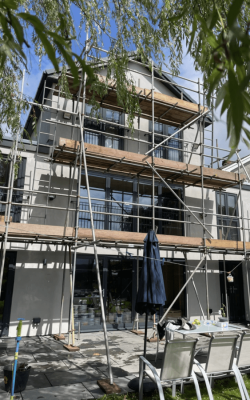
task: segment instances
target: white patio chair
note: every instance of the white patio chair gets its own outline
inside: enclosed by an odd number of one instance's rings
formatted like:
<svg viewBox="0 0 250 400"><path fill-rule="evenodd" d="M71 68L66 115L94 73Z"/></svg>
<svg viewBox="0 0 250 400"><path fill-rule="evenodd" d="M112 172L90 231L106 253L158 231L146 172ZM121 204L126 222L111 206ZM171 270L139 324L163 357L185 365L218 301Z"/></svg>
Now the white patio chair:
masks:
<svg viewBox="0 0 250 400"><path fill-rule="evenodd" d="M246 372L250 370L250 331L249 333L245 331L244 331L241 337L239 348L237 348L236 363L236 364L242 373Z"/></svg>
<svg viewBox="0 0 250 400"><path fill-rule="evenodd" d="M243 400L250 400L243 380L241 375L234 361L235 354L237 341L240 335L235 335L231 336L226 336L218 337L212 336L210 340L207 359L206 363L201 364L196 360L194 360L194 366L193 370L196 374L199 381L200 380L205 381L206 386L210 400L213 400L212 388L214 379L217 378L235 375L236 380Z"/></svg>
<svg viewBox="0 0 250 400"><path fill-rule="evenodd" d="M143 378L145 373L152 381L156 383L159 393L160 400L164 400L163 386L172 386L172 396L176 397L176 385L179 384L183 387L183 382L193 380L198 400L201 400L201 395L197 378L193 370L193 365L195 349L198 339L190 339L188 340L182 340L166 341L162 362L162 366L160 369L156 369L149 361L142 356L140 356L139 385L139 400L143 400Z"/></svg>

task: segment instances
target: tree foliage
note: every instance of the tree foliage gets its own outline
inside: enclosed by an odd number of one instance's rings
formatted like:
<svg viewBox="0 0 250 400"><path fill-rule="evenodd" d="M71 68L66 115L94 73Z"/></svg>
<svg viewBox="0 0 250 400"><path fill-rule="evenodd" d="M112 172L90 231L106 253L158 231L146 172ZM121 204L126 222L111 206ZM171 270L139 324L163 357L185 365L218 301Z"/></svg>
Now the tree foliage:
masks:
<svg viewBox="0 0 250 400"><path fill-rule="evenodd" d="M93 93L100 91L105 94L106 87L95 84L93 72L98 60L93 58L92 67L85 65L84 58L87 49L93 57L103 56L97 47L107 46L106 38L110 38L107 50L108 78L112 77L117 83L118 102L129 115L128 123L132 128L135 113L139 108L137 99L126 90L127 85L133 88L133 82L125 71L130 51L135 50L142 61L147 62L153 58L158 65L166 64L172 72L178 73L184 55L183 50L186 46L194 61L195 68L203 73L207 100L211 105L212 94L218 94L216 106L221 108L221 113L227 112L228 135L233 152L237 147L241 137L249 145L250 133L248 129L250 108L249 86L250 64L250 40L249 36L250 20L249 1L237 0L186 0L182 2L175 0L93 0L89 1L81 0L1 0L0 5L0 108L2 127L15 135L19 128L18 113L27 107L27 101L20 102L17 89L23 67L29 70L34 52L39 62L46 54L57 71L61 71L61 84L66 85L65 71L67 66L73 75L75 85L79 84L79 68L88 75L93 85ZM85 31L87 25L89 32L89 42L85 42ZM75 15L80 15L80 25L76 26ZM0 130L1 137L4 130Z"/></svg>

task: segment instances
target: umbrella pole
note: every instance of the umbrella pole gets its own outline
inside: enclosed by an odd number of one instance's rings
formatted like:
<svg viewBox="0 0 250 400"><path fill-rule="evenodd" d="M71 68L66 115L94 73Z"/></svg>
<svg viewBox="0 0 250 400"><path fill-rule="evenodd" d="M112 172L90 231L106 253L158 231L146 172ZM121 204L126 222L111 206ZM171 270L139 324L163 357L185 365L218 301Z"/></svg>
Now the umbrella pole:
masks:
<svg viewBox="0 0 250 400"><path fill-rule="evenodd" d="M146 350L147 340L147 336L148 320L148 309L146 312L145 329L144 344L144 357L146 357Z"/></svg>

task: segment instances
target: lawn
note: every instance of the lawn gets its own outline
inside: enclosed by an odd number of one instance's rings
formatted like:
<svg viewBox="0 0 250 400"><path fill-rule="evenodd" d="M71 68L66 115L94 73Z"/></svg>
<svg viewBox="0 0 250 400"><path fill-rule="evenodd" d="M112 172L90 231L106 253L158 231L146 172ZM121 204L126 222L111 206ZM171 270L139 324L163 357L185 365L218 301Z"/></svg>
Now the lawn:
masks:
<svg viewBox="0 0 250 400"><path fill-rule="evenodd" d="M237 384L233 378L224 379L216 380L213 391L214 400L240 400L241 396ZM177 390L177 395L175 399L182 400L196 400L197 398L193 383L189 385L185 385L185 390L183 396ZM125 395L114 395L104 396L99 400L138 400L138 393L129 393ZM158 390L150 394L144 395L143 400L159 400ZM200 385L202 400L209 400L207 393L206 388L204 383L200 383ZM164 388L165 400L172 400L171 390L168 388ZM244 378L245 384L249 394L250 392L250 376L245 375Z"/></svg>

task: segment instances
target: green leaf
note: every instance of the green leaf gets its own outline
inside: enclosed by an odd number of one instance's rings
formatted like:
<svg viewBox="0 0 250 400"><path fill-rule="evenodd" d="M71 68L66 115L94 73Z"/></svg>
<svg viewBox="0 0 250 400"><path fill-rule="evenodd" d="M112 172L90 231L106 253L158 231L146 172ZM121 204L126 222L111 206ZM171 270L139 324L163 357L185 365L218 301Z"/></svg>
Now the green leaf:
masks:
<svg viewBox="0 0 250 400"><path fill-rule="evenodd" d="M216 24L219 18L219 16L216 8L215 6L212 13L211 13L209 18L208 19L209 25L209 29L212 30Z"/></svg>
<svg viewBox="0 0 250 400"><path fill-rule="evenodd" d="M226 109L228 109L230 105L230 97L229 95L225 97L221 108L221 112L220 115L222 116Z"/></svg>
<svg viewBox="0 0 250 400"><path fill-rule="evenodd" d="M17 38L20 45L22 45L24 41L24 36L23 29L20 23L19 22L18 18L12 13L10 17L12 24L13 27Z"/></svg>
<svg viewBox="0 0 250 400"><path fill-rule="evenodd" d="M231 27L233 25L237 18L240 12L242 5L244 1L245 0L234 0L229 9L227 17L227 22L229 27Z"/></svg>
<svg viewBox="0 0 250 400"><path fill-rule="evenodd" d="M228 82L226 82L220 89L217 94L217 96L215 106L217 108L221 102L225 99L228 94Z"/></svg>
<svg viewBox="0 0 250 400"><path fill-rule="evenodd" d="M234 125L235 131L235 139L238 145L239 139L240 141L240 136L243 120L243 97L236 78L233 69L230 68L228 74L228 83L229 91L231 102L231 106L232 120Z"/></svg>
<svg viewBox="0 0 250 400"><path fill-rule="evenodd" d="M191 50L192 46L195 36L197 28L197 20L195 14L194 17L192 29L189 45L188 50L189 53Z"/></svg>
<svg viewBox="0 0 250 400"><path fill-rule="evenodd" d="M35 16L27 13L18 13L19 17L30 23L34 28L38 36L41 41L48 56L48 57L53 64L54 67L58 72L59 68L58 62L57 60L55 50L50 42L47 37L46 33L46 29L42 22Z"/></svg>

